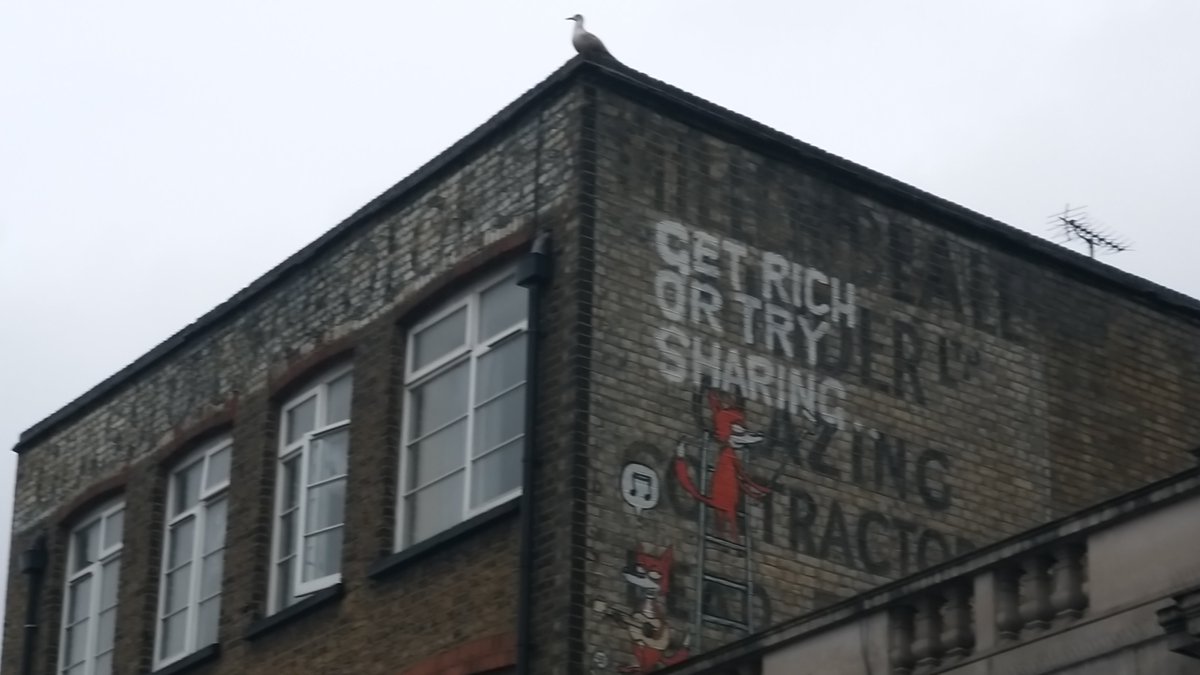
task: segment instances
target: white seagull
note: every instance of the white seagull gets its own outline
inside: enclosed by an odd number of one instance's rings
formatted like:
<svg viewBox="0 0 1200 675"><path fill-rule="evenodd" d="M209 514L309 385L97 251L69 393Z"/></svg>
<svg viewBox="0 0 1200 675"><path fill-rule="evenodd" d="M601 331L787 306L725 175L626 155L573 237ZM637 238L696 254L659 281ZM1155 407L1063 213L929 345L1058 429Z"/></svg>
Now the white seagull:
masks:
<svg viewBox="0 0 1200 675"><path fill-rule="evenodd" d="M593 59L607 59L616 60L597 36L584 29L584 18L580 13L566 19L574 22L572 38L572 43L578 53Z"/></svg>

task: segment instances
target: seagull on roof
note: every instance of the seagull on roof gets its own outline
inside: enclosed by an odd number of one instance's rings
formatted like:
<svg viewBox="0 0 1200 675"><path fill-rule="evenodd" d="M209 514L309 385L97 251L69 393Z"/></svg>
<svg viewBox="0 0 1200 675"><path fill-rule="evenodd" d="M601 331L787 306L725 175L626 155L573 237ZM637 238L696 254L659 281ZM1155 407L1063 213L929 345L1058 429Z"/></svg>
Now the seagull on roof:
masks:
<svg viewBox="0 0 1200 675"><path fill-rule="evenodd" d="M603 59L616 60L598 37L584 29L584 18L580 13L566 19L574 22L572 38L572 43L578 53L588 58L595 59Z"/></svg>

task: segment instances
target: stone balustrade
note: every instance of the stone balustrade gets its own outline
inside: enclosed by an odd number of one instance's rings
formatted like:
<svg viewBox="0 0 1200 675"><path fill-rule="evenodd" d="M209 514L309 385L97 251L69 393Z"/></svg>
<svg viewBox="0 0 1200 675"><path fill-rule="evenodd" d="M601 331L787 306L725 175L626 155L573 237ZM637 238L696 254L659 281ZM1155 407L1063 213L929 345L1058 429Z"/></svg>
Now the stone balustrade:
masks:
<svg viewBox="0 0 1200 675"><path fill-rule="evenodd" d="M972 655L981 644L991 648L1003 647L1070 624L1082 616L1088 605L1087 586L1086 548L1081 542L1061 541L1052 546L1028 552L976 573L953 578L898 600L889 610L889 659L893 675L923 675L953 666ZM987 601L976 603L977 596Z"/></svg>

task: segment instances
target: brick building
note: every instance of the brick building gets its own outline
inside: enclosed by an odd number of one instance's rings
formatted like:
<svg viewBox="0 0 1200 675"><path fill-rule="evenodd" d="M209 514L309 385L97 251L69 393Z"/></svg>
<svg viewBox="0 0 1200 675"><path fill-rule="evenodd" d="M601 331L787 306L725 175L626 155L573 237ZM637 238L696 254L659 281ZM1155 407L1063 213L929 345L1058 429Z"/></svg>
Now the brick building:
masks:
<svg viewBox="0 0 1200 675"><path fill-rule="evenodd" d="M213 673L650 672L1188 467L1199 433L1200 303L1070 252L814 148L638 73L575 59L437 158L226 302L20 436L3 671L84 674L166 672Z"/></svg>

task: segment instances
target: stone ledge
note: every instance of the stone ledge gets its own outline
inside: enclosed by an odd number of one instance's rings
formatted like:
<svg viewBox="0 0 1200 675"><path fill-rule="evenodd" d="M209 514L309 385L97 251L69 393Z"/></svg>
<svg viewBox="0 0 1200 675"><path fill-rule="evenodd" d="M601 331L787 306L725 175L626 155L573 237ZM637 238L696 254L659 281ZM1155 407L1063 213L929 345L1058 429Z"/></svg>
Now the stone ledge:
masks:
<svg viewBox="0 0 1200 675"><path fill-rule="evenodd" d="M522 498L518 496L486 512L476 516L404 550L388 555L370 566L368 576L373 579L385 577L414 561L420 559L449 544L473 533L509 515L516 513L519 509Z"/></svg>
<svg viewBox="0 0 1200 675"><path fill-rule="evenodd" d="M255 640L281 626L291 622L299 617L304 616L321 607L340 599L344 593L343 585L339 583L316 592L292 605L266 617L257 620L246 630L244 638L249 641Z"/></svg>
<svg viewBox="0 0 1200 675"><path fill-rule="evenodd" d="M220 653L219 644L213 643L200 649L185 657L156 670L151 671L150 675L177 675L200 665L216 660Z"/></svg>

